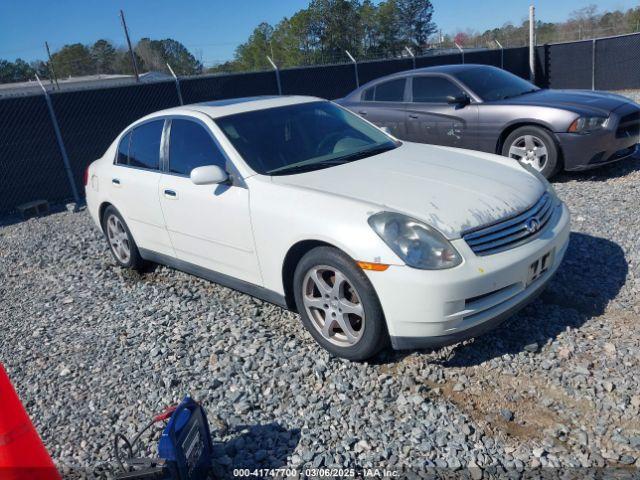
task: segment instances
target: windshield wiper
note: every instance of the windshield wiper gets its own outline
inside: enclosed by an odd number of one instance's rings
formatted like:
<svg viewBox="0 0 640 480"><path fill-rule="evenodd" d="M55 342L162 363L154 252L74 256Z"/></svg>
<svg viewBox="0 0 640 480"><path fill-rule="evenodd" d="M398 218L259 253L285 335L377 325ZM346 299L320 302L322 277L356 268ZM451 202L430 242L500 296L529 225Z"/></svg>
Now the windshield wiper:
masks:
<svg viewBox="0 0 640 480"><path fill-rule="evenodd" d="M266 173L269 175L283 175L295 173L301 173L315 170L337 165L345 162L333 160L331 161L323 161L305 164L295 165L288 167L279 168Z"/></svg>
<svg viewBox="0 0 640 480"><path fill-rule="evenodd" d="M351 153L338 158L334 161L347 162L354 161L360 159L379 154L393 149L398 146L394 144L384 144L379 146L364 150Z"/></svg>
<svg viewBox="0 0 640 480"><path fill-rule="evenodd" d="M287 167L281 167L266 173L270 175L283 175L295 173L301 173L329 167L351 162L357 160L378 154L395 148L398 146L394 144L385 144L348 154L334 159L308 163L304 163Z"/></svg>
<svg viewBox="0 0 640 480"><path fill-rule="evenodd" d="M533 93L539 90L540 89L532 89L526 91L515 94L510 95L506 95L502 97L501 96L501 100L509 99L512 98L528 94Z"/></svg>

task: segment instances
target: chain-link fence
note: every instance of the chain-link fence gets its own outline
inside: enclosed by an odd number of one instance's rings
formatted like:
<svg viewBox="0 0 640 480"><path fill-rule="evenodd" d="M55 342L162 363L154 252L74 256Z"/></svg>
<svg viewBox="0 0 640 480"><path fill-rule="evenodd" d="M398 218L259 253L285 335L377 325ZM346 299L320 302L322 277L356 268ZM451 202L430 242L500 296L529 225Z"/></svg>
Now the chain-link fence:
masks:
<svg viewBox="0 0 640 480"><path fill-rule="evenodd" d="M609 90L634 89L640 87L640 33L626 35L540 46L536 47L536 80L539 85L548 88L563 88Z"/></svg>
<svg viewBox="0 0 640 480"><path fill-rule="evenodd" d="M11 211L21 204L34 200L57 202L74 197L74 189L83 195L82 181L83 173L88 164L101 156L112 141L128 124L149 113L176 105L245 96L303 94L332 99L341 97L368 81L394 72L436 65L464 63L478 63L498 66L524 78L529 76L528 49L524 47L493 50L482 50L433 55L293 68L271 71L190 77L120 86L67 90L0 98L0 212ZM536 79L540 85L555 88L591 88L612 90L627 88L640 88L640 34L536 47Z"/></svg>

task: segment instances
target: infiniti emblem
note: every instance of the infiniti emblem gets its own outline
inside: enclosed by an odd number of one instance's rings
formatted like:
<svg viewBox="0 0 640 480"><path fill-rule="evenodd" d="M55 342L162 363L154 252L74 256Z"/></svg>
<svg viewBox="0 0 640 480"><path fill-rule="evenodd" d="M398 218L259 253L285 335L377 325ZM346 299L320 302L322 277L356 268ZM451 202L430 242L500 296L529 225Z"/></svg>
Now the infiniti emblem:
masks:
<svg viewBox="0 0 640 480"><path fill-rule="evenodd" d="M534 233L539 230L540 226L540 222L538 218L534 217L532 217L526 221L525 226L526 230L530 233Z"/></svg>

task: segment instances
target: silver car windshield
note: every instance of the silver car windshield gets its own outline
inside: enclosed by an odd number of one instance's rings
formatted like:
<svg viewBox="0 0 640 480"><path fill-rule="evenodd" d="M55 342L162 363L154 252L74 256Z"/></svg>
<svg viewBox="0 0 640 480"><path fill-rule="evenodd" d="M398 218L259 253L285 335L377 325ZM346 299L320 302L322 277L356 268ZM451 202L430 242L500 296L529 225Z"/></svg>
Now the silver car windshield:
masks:
<svg viewBox="0 0 640 480"><path fill-rule="evenodd" d="M469 68L471 69L460 71L453 75L465 84L484 101L491 101L507 99L533 92L538 90L538 87L523 79L504 70L496 68Z"/></svg>
<svg viewBox="0 0 640 480"><path fill-rule="evenodd" d="M353 114L329 102L319 101L253 111L231 115L215 120L228 139L253 170L261 174L270 175L286 175L330 167L374 155L397 147L396 142L379 130Z"/></svg>

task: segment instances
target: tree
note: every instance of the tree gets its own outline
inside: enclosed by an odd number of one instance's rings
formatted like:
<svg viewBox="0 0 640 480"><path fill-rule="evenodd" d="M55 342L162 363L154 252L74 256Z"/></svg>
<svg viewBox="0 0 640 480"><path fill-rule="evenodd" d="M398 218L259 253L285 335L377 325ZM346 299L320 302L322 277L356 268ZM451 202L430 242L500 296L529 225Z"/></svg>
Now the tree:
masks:
<svg viewBox="0 0 640 480"><path fill-rule="evenodd" d="M67 77L88 75L96 73L96 69L94 60L88 47L77 42L76 44L66 45L60 50L52 55L52 59L56 75L60 78Z"/></svg>
<svg viewBox="0 0 640 480"><path fill-rule="evenodd" d="M454 40L454 42L459 45L462 46L469 43L469 35L468 35L464 32L459 32L455 35Z"/></svg>
<svg viewBox="0 0 640 480"><path fill-rule="evenodd" d="M361 45L359 51L357 52L367 56L369 51L375 48L379 41L379 32L377 22L377 11L375 6L371 0L364 0L359 11L359 16L361 28L361 32L360 36L361 40Z"/></svg>
<svg viewBox="0 0 640 480"><path fill-rule="evenodd" d="M236 48L235 56L240 65L248 69L258 69L258 70L271 68L266 56L272 56L271 46L274 29L270 24L263 22L254 29L247 42L240 45Z"/></svg>
<svg viewBox="0 0 640 480"><path fill-rule="evenodd" d="M378 5L377 17L378 33L378 42L377 49L380 55L389 56L396 56L402 49L400 45L401 39L398 6L396 0L386 0Z"/></svg>
<svg viewBox="0 0 640 480"><path fill-rule="evenodd" d="M91 54L97 73L115 73L114 66L116 58L116 50L112 44L109 41L102 39L96 41L91 48Z"/></svg>
<svg viewBox="0 0 640 480"><path fill-rule="evenodd" d="M135 52L143 61L138 65L149 71L163 71L168 72L167 62L171 66L175 73L179 75L192 75L201 72L202 66L188 50L184 45L174 39L154 40L147 38L143 38L137 44L135 48Z"/></svg>
<svg viewBox="0 0 640 480"><path fill-rule="evenodd" d="M0 59L0 83L9 83L26 81L34 79L35 71L30 64L19 58L14 62L9 62L9 61Z"/></svg>
<svg viewBox="0 0 640 480"><path fill-rule="evenodd" d="M113 62L111 66L111 71L114 73L130 75L134 75L134 70L131 61L131 57L127 48L120 47L115 50ZM139 67L143 66L143 62L141 58L134 51L134 55L136 58L136 62Z"/></svg>
<svg viewBox="0 0 640 480"><path fill-rule="evenodd" d="M399 30L401 40L412 45L416 49L418 53L422 53L427 47L428 38L436 31L436 25L432 22L433 10L433 6L429 0L397 0Z"/></svg>

